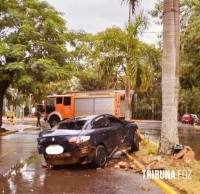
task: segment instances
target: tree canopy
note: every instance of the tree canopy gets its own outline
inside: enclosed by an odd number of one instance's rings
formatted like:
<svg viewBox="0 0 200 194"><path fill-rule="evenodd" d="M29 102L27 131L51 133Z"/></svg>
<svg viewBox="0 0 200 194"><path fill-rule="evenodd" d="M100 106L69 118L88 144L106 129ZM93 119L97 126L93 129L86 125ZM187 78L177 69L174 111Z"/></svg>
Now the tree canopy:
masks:
<svg viewBox="0 0 200 194"><path fill-rule="evenodd" d="M38 94L42 94L42 84L46 84L51 81L61 79L69 79L71 76L72 66L68 60L69 54L66 49L67 31L65 22L62 18L60 13L44 1L32 0L2 0L0 8L0 86L0 121L2 116L2 108L4 95L9 86L16 88L23 93L28 94L29 92ZM0 122L0 127L2 123Z"/></svg>

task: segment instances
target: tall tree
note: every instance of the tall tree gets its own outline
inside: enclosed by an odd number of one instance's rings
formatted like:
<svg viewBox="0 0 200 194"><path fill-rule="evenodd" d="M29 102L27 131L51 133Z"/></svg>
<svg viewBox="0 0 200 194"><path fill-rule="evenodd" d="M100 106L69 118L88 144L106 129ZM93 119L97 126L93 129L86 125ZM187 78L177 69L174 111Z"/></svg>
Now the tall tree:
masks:
<svg viewBox="0 0 200 194"><path fill-rule="evenodd" d="M124 89L124 78L129 75L131 84L131 86L134 90L141 91L146 91L150 86L152 82L154 76L155 70L159 64L159 51L151 46L145 44L138 40L138 37L143 31L146 27L146 19L145 19L139 15L134 22L126 26L124 30L117 28L110 28L103 32L98 33L94 51L97 59L94 58L99 70L98 69L99 74L102 78L102 82L105 87L107 87L103 89ZM129 48L127 51L127 47Z"/></svg>
<svg viewBox="0 0 200 194"><path fill-rule="evenodd" d="M161 136L159 144L159 151L158 149L159 154L170 154L173 145L179 143L178 134L177 118L178 106L179 79L179 58L180 36L179 38L180 30L180 0L164 0L163 11L163 47L162 70L162 119Z"/></svg>
<svg viewBox="0 0 200 194"><path fill-rule="evenodd" d="M0 8L0 87L0 128L2 125L2 117L3 99L7 89L10 87L16 88L23 93L35 92L39 94L43 92L42 87L42 83L48 83L53 80L60 79L66 79L70 77L69 71L71 71L71 67L67 62L68 53L66 49L66 41L67 37L66 34L67 30L65 26L65 22L61 17L60 13L54 10L50 5L43 1L35 0L2 0Z"/></svg>
<svg viewBox="0 0 200 194"><path fill-rule="evenodd" d="M125 107L125 119L127 120L131 120L132 113L131 106L131 102L130 85L130 75L127 75L125 79L125 102L126 100ZM122 2L127 3L129 6L129 14L128 23L130 26L131 22L131 14L132 16L135 12L136 6L139 4L140 0L122 0ZM127 45L127 52L131 52L128 50L132 49L128 46L130 45Z"/></svg>

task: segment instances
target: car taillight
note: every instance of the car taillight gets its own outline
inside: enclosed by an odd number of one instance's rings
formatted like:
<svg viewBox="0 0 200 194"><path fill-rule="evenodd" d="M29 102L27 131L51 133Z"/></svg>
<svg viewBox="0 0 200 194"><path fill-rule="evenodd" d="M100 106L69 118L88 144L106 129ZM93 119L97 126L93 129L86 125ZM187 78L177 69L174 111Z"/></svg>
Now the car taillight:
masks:
<svg viewBox="0 0 200 194"><path fill-rule="evenodd" d="M90 136L81 136L77 137L76 143L78 144L81 143L88 141L90 138Z"/></svg>
<svg viewBox="0 0 200 194"><path fill-rule="evenodd" d="M81 136L77 137L71 137L68 141L70 144L75 145L73 144L78 144L88 141L90 138L90 136Z"/></svg>
<svg viewBox="0 0 200 194"><path fill-rule="evenodd" d="M76 144L77 137L71 137L68 141L69 143L73 145Z"/></svg>

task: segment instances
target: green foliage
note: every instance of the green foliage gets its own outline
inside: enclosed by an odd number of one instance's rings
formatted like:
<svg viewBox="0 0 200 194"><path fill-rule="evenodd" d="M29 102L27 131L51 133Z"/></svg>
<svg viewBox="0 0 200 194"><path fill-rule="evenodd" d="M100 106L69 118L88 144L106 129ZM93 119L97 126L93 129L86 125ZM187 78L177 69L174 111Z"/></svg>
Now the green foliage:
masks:
<svg viewBox="0 0 200 194"><path fill-rule="evenodd" d="M20 1L14 0L11 1L3 0L1 4L2 5L1 9L0 34L0 66L1 70L0 75L8 75L6 76L0 76L0 84L3 84L4 80L17 87L18 82L21 87L23 80L26 84L32 84L30 81L46 83L53 80L68 79L72 76L67 72L72 70L70 64L66 62L68 53L65 44L67 40L67 31L64 20L59 16L61 15L45 2L36 0L24 0ZM29 87L30 91L33 87Z"/></svg>
<svg viewBox="0 0 200 194"><path fill-rule="evenodd" d="M145 147L145 155L156 155L157 153L157 148L158 150L157 146L146 137L144 137L141 142L141 146Z"/></svg>
<svg viewBox="0 0 200 194"><path fill-rule="evenodd" d="M179 107L179 111L181 117L185 112L187 112L197 114L200 116L200 99L199 101L200 89L198 88L194 87L191 89L182 89L180 90Z"/></svg>
<svg viewBox="0 0 200 194"><path fill-rule="evenodd" d="M181 45L180 78L180 86L181 86L179 98L179 114L180 116L187 111L193 113L199 114L200 107L199 106L200 102L198 96L200 92L200 65L199 51L200 39L200 35L199 31L200 25L200 16L199 12L200 8L200 2L197 0L181 0L181 13L180 17L181 23ZM163 17L163 0L158 0L156 4L154 9L149 12L155 18L157 24L161 24Z"/></svg>
<svg viewBox="0 0 200 194"><path fill-rule="evenodd" d="M62 19L60 14L52 7L44 1L34 0L2 0L0 8L0 70L0 101L3 102L3 97L9 87L16 88L23 94L32 93L35 97L40 93L42 99L45 95L45 92L37 92L43 89L43 85L47 84L51 81L62 80L67 80L71 78L73 70L72 65L69 59L68 61L69 53L66 48L66 43L68 39L67 32L65 25L65 21ZM1 118L2 109L0 115Z"/></svg>
<svg viewBox="0 0 200 194"><path fill-rule="evenodd" d="M200 2L195 0L196 1L192 1L186 0L188 1L184 1L189 9L188 20L187 24L182 32L181 37L181 60L182 60L181 64L180 75L181 75L180 80L181 85L180 96L180 102L179 109L180 115L181 115L186 112L199 114L200 112L200 102L199 98L200 92L200 62L199 64L200 59L199 52L200 38L200 34L199 30L200 26Z"/></svg>
<svg viewBox="0 0 200 194"><path fill-rule="evenodd" d="M187 27L186 27L182 33L181 41L182 45L181 46L183 55L182 56L184 62L188 64L194 64L193 65L194 69L196 65L197 68L196 69L198 69L199 61L199 55L198 57L199 51L200 36L199 34L200 20L200 16L199 12L200 8L200 2L193 7L191 9L191 15L189 19ZM188 66L190 65L186 65Z"/></svg>
<svg viewBox="0 0 200 194"><path fill-rule="evenodd" d="M79 91L92 91L96 90L105 89L102 86L102 81L98 75L97 72L93 72L92 70L86 69L88 70L84 70L81 75L78 76L79 80L79 84L75 87L77 87L76 90Z"/></svg>
<svg viewBox="0 0 200 194"><path fill-rule="evenodd" d="M124 89L124 75L130 75L132 79L132 86L139 91L146 91L148 95L152 95L150 88L155 92L157 86L160 81L160 50L139 41L139 37L148 25L148 19L143 12L139 13L137 17L135 17L134 22L127 25L122 29L115 27L106 30L95 35L89 34L83 31L66 31L65 23L60 14L45 2L36 0L2 0L0 8L1 19L0 22L0 87L0 93L5 93L8 87L16 88L20 100L28 97L30 93L35 101L41 101L45 96L51 92L61 94L71 90L89 90L112 89ZM123 1L132 5L134 10L140 1ZM11 96L10 100L19 104L21 103ZM147 104L152 103L148 99ZM70 47L70 51L66 50Z"/></svg>
<svg viewBox="0 0 200 194"><path fill-rule="evenodd" d="M132 83L132 87L137 90L146 91L150 86L152 82L153 78L153 71L155 67L160 65L160 54L158 50L139 41L138 37L141 35L142 31L147 28L148 22L147 18L141 13L135 18L135 22L127 25L123 30L119 28L115 27L106 29L106 31L96 34L94 45L94 51L92 55L93 59L95 62L97 69L102 80L102 84L109 85L106 83L114 82L115 84L111 85L106 89L111 89L118 88L124 81L124 76L126 75L131 76Z"/></svg>

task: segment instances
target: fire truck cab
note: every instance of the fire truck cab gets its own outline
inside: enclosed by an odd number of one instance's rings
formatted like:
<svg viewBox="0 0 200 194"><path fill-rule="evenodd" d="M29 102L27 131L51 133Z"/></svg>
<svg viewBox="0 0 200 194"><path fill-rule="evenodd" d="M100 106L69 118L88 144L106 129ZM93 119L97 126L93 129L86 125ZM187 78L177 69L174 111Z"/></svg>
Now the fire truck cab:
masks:
<svg viewBox="0 0 200 194"><path fill-rule="evenodd" d="M124 117L124 100L123 95L119 94L106 94L108 95L102 94L95 95L91 94L68 94L66 95L55 95L47 96L45 102L45 118L49 123L51 127L52 127L62 120L82 116L94 114L111 114L116 116L117 117Z"/></svg>

